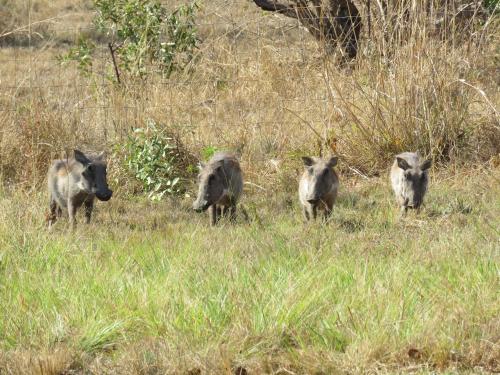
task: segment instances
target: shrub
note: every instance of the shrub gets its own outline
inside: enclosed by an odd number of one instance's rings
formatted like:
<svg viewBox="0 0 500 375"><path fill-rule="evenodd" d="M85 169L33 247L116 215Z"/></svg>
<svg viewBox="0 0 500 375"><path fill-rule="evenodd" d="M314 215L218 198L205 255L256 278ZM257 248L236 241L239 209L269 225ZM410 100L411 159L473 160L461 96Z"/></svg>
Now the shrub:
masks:
<svg viewBox="0 0 500 375"><path fill-rule="evenodd" d="M204 147L201 151L202 157L203 160L207 160L211 158L215 153L219 151L220 150L216 147L214 146L210 146L212 145Z"/></svg>
<svg viewBox="0 0 500 375"><path fill-rule="evenodd" d="M185 189L185 177L190 173L188 168L184 165L185 155L186 151L175 137L169 134L164 130L160 129L154 121L149 120L145 128L135 129L128 139L124 146L126 167L141 184L144 191L148 193L148 197L153 200L160 200L166 195L174 195L182 193Z"/></svg>
<svg viewBox="0 0 500 375"><path fill-rule="evenodd" d="M170 12L159 2L154 0L93 0L97 13L94 22L100 32L106 35L113 59L116 59L116 79L120 81L119 70L125 71L135 77L145 77L150 71L158 69L165 77L169 77L174 71L183 69L192 61L198 40L195 19L196 11L198 7L196 2L185 4ZM76 61L81 71L88 74L91 63L90 59L94 49L89 47L93 44L81 35L75 46L59 59L64 62Z"/></svg>

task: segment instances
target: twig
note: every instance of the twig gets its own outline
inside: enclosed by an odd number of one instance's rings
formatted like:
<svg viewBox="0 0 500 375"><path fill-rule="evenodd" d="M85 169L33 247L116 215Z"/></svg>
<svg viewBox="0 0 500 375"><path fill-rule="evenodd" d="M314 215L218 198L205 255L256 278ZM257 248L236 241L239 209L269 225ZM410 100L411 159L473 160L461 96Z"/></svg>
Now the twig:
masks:
<svg viewBox="0 0 500 375"><path fill-rule="evenodd" d="M17 28L13 30L0 35L0 38L2 38L15 33L22 31L28 31L29 33L29 29L34 25L47 22L61 18L61 17L57 16L59 17L54 17L43 20L38 21L34 22L31 22L27 25Z"/></svg>
<svg viewBox="0 0 500 375"><path fill-rule="evenodd" d="M369 177L362 173L357 169L353 167L349 167L351 166L347 167L356 174L366 179L369 179Z"/></svg>
<svg viewBox="0 0 500 375"><path fill-rule="evenodd" d="M370 39L372 35L371 18L371 0L367 0L366 2L367 10L367 14L368 32L368 36Z"/></svg>
<svg viewBox="0 0 500 375"><path fill-rule="evenodd" d="M486 102L491 108L498 117L498 111L489 99L484 91L478 87L475 86L465 81L465 79L458 79L457 81L476 90L485 100Z"/></svg>
<svg viewBox="0 0 500 375"><path fill-rule="evenodd" d="M322 141L325 142L325 139L315 130L311 124L299 115L293 111L288 108L285 107L284 109L289 112L291 113L299 119L310 128L310 130L314 132L317 137Z"/></svg>
<svg viewBox="0 0 500 375"><path fill-rule="evenodd" d="M245 181L244 184L254 186L264 191L267 191L267 189L261 186L251 182L247 181Z"/></svg>
<svg viewBox="0 0 500 375"><path fill-rule="evenodd" d="M116 76L118 84L121 84L120 75L117 64L116 65L115 53L114 55L115 50L113 48L112 43L108 43L108 45L111 55Z"/></svg>

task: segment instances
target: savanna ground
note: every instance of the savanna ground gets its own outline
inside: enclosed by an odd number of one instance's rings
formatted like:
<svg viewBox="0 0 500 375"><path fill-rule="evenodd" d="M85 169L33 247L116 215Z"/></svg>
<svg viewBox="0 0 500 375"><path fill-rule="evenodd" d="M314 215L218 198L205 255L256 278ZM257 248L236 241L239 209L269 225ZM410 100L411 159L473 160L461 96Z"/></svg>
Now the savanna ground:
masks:
<svg viewBox="0 0 500 375"><path fill-rule="evenodd" d="M2 352L0 359L2 373L230 373L240 367L251 373L343 373L454 372L476 373L498 371L500 322L499 287L499 173L480 168L469 172L447 171L433 177L427 205L420 214L400 219L385 178L344 183L333 217L328 224L304 225L297 204L286 196L263 195L244 198L252 222L209 228L207 217L190 212L190 200L168 203L116 199L98 206L95 222L70 234L66 223L60 223L51 234L46 231L42 218L45 212L45 194L3 192L1 202L1 312Z"/></svg>
<svg viewBox="0 0 500 375"><path fill-rule="evenodd" d="M202 2L199 12L199 51L192 68L166 79L156 76L138 80L125 76L121 86L107 78L113 74L105 44L90 77L81 76L73 65L61 65L57 59L82 31L98 43L104 38L91 27L92 1L1 1L0 42L0 179L0 374L142 373L239 374L402 373L483 373L500 371L500 221L498 19L493 16L472 25L472 31L435 36L425 20L415 19L409 39L391 50L391 40L379 35L375 17L370 39L365 34L357 63L342 67L334 57L324 57L314 40L292 20L260 13L251 2ZM124 163L126 142L133 129L146 127L151 120L179 142L187 161L202 159L212 149L228 149L240 153L246 182L243 202L250 220L209 228L207 217L190 211L194 187L187 181L187 195L154 203L148 200ZM116 194L108 204L98 204L92 225L81 225L71 234L64 219L49 234L44 221L47 210L45 175L49 161L76 147L109 151L109 182ZM320 153L340 155L341 191L330 222L304 225L295 191L301 168L299 155ZM429 191L423 211L400 218L388 184L387 170L394 153L416 149L434 160Z"/></svg>

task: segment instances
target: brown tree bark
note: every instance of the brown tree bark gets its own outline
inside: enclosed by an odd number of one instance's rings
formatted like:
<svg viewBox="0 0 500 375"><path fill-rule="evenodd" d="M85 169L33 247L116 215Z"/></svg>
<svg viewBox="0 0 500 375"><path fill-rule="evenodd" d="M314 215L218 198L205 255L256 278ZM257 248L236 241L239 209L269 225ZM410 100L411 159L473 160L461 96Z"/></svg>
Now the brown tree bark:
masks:
<svg viewBox="0 0 500 375"><path fill-rule="evenodd" d="M359 38L362 25L361 19L357 6L350 0L292 0L284 2L279 2L275 0L254 0L255 4L265 11L270 11L279 13L289 17L298 19L301 24L319 41L324 44L327 51L331 52L336 45L340 45L345 56L351 59L355 58L357 54Z"/></svg>

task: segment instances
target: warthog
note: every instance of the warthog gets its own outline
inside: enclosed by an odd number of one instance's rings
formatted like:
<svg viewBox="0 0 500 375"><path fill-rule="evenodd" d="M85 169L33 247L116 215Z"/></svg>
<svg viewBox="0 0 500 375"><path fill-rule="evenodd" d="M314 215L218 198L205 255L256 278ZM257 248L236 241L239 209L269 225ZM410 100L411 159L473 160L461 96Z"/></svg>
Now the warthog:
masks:
<svg viewBox="0 0 500 375"><path fill-rule="evenodd" d="M324 209L324 218L327 219L330 214L337 195L339 184L339 180L337 175L333 168L337 163L338 157L332 157L328 160L312 157L302 157L305 166L305 170L301 177L299 184L299 200L302 205L304 215L307 220L316 219L318 209Z"/></svg>
<svg viewBox="0 0 500 375"><path fill-rule="evenodd" d="M236 205L243 189L243 180L239 162L235 155L228 153L216 153L207 163L201 166L198 178L199 188L197 199L193 204L193 209L199 212L206 211L210 206L210 218L212 226L216 224L221 214L225 216L229 213L231 220L234 221L236 216Z"/></svg>
<svg viewBox="0 0 500 375"><path fill-rule="evenodd" d="M391 169L390 176L392 187L395 193L397 201L401 207L401 213L406 212L408 208L420 208L428 186L428 170L432 164L431 160L423 160L418 153L405 152L397 155Z"/></svg>
<svg viewBox="0 0 500 375"><path fill-rule="evenodd" d="M112 192L108 187L106 177L106 172L107 164L105 159L104 152L96 156L87 155L78 150L74 150L74 158L70 158L65 160L55 160L50 167L48 173L48 187L50 202L50 212L48 218L49 229L56 220L56 217L62 216L63 210L68 212L69 221L72 227L76 225L75 215L78 208L83 204L85 209L86 223L90 222L95 197L102 201L107 201L112 197Z"/></svg>

